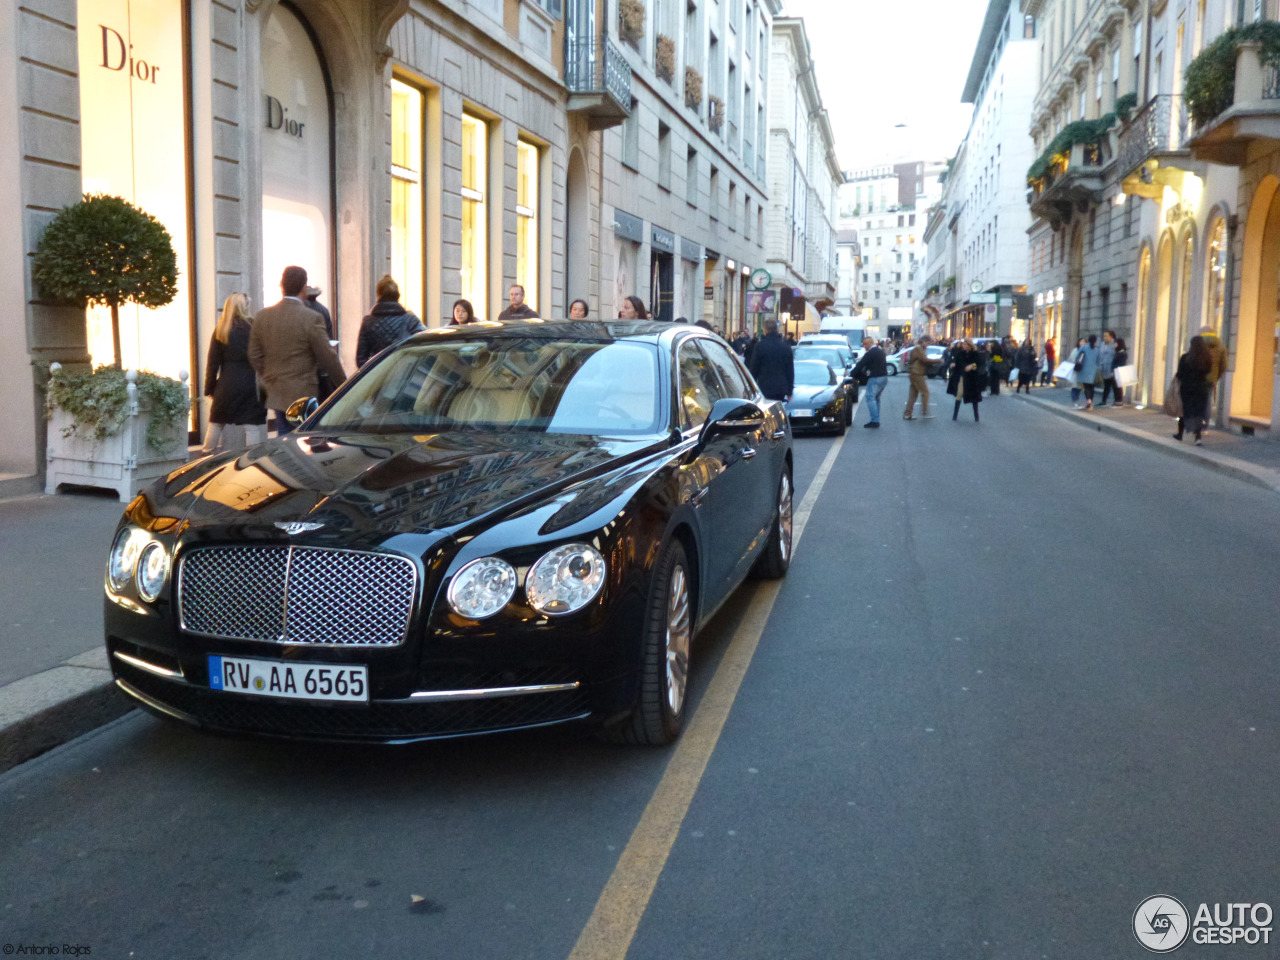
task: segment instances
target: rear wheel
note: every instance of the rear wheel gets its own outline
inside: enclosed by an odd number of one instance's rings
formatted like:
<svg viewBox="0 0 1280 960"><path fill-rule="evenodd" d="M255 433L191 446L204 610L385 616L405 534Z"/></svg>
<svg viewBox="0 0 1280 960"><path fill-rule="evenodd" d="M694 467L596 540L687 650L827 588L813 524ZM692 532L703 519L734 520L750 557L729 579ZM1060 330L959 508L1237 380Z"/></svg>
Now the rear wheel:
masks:
<svg viewBox="0 0 1280 960"><path fill-rule="evenodd" d="M779 484L776 511L768 541L763 552L757 560L752 570L753 575L766 579L778 579L784 577L788 571L792 552L793 520L793 492L790 468L785 466Z"/></svg>
<svg viewBox="0 0 1280 960"><path fill-rule="evenodd" d="M630 743L649 745L666 745L678 738L684 724L688 675L693 632L692 591L688 563L683 546L676 540L665 547L654 572L654 583L645 617L639 694L631 716L612 732L615 738Z"/></svg>

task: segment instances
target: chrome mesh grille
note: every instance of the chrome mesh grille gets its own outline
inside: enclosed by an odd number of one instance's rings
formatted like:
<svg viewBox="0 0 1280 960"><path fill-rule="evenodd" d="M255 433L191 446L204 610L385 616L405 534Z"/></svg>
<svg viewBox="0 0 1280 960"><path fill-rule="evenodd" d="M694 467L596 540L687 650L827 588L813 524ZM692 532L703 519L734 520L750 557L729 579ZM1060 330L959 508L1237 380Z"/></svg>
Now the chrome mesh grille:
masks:
<svg viewBox="0 0 1280 960"><path fill-rule="evenodd" d="M274 642L352 645L389 645L403 641L416 595L416 567L408 559L391 555L302 547L212 547L196 549L184 556L179 569L179 614L183 629L210 637Z"/></svg>

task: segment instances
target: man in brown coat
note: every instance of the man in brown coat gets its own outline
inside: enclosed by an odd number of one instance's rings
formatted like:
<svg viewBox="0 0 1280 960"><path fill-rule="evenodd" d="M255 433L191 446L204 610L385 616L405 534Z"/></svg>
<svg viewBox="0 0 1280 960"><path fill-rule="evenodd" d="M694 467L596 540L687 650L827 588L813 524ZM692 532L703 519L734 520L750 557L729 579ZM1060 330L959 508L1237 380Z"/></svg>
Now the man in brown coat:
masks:
<svg viewBox="0 0 1280 960"><path fill-rule="evenodd" d="M922 419L930 419L934 417L929 410L930 394L926 379L930 365L941 362L940 359L929 359L926 348L932 342L930 337L922 335L908 356L909 366L909 391L907 404L904 413L904 420L914 420L913 410L918 397L922 402Z"/></svg>
<svg viewBox="0 0 1280 960"><path fill-rule="evenodd" d="M304 304L301 299L308 280L305 268L290 265L284 270L281 280L282 299L278 304L260 310L254 320L249 345L249 358L267 393L267 406L274 411L277 434L282 436L294 429L285 418L285 412L296 399L316 396L318 391L318 369L327 373L336 387L346 379L340 360L330 345L322 316Z"/></svg>

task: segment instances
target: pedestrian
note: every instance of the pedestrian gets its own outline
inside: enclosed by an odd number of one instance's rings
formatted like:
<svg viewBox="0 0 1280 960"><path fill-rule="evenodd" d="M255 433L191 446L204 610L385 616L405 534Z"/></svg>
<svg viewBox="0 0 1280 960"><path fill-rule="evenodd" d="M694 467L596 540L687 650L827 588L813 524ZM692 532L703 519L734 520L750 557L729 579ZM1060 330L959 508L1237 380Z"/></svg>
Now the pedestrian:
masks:
<svg viewBox="0 0 1280 960"><path fill-rule="evenodd" d="M1206 422L1210 418L1215 401L1217 384L1227 369L1228 358L1226 349L1212 327L1205 325L1200 328L1199 334L1203 339L1211 357L1211 367L1208 375L1209 389L1209 405L1206 409L1205 414Z"/></svg>
<svg viewBox="0 0 1280 960"><path fill-rule="evenodd" d="M323 318L327 335L331 346L336 346L332 317L327 307L319 302L319 297L323 291L319 287L308 285L304 290L302 298L303 303L317 313ZM336 385L324 370L317 370L318 385L316 399L323 403L335 390Z"/></svg>
<svg viewBox="0 0 1280 960"><path fill-rule="evenodd" d="M741 357L745 357L748 348L751 342L750 338L747 333L744 327L739 329L731 344L736 353Z"/></svg>
<svg viewBox="0 0 1280 960"><path fill-rule="evenodd" d="M569 318L575 320L580 320L587 319L589 315L589 307L586 301L582 299L576 299L571 302L569 310Z"/></svg>
<svg viewBox="0 0 1280 960"><path fill-rule="evenodd" d="M471 303L468 299L461 298L454 301L451 312L452 316L450 325L464 325L476 322L478 318L475 316L474 309Z"/></svg>
<svg viewBox="0 0 1280 960"><path fill-rule="evenodd" d="M1039 357L1033 341L1028 337L1018 349L1015 355L1015 360L1018 371L1018 383L1015 393L1021 392L1025 388L1028 396L1039 372Z"/></svg>
<svg viewBox="0 0 1280 960"><path fill-rule="evenodd" d="M624 298L619 311L619 319L635 319L646 320L650 319L649 315L642 300L636 296L632 295Z"/></svg>
<svg viewBox="0 0 1280 960"><path fill-rule="evenodd" d="M1209 377L1213 368L1213 355L1203 336L1199 335L1192 338L1188 351L1181 356L1177 368L1177 373L1183 415L1177 419L1177 432L1173 435L1175 439L1182 441L1185 427L1189 425L1193 431L1195 445L1201 445L1202 432L1207 420L1210 389Z"/></svg>
<svg viewBox="0 0 1280 960"><path fill-rule="evenodd" d="M1114 370L1129 365L1129 355L1126 342L1123 338L1116 337L1116 353L1114 363ZM1115 395L1114 406L1118 407L1124 405L1124 387L1120 385L1117 378L1115 390Z"/></svg>
<svg viewBox="0 0 1280 960"><path fill-rule="evenodd" d="M322 317L303 303L301 297L308 280L304 267L292 265L284 269L280 283L283 296L277 304L262 309L252 323L248 357L266 390L266 404L273 412L278 436L286 434L294 428L286 419L286 410L296 399L315 397L318 389L318 368L328 373L336 387L346 380L345 371L327 336Z"/></svg>
<svg viewBox="0 0 1280 960"><path fill-rule="evenodd" d="M975 422L980 422L978 406L982 399L982 394L989 377L989 373L986 368L986 353L976 347L970 339L966 338L961 342L952 346L951 365L947 393L955 397L953 421L957 420L962 403L972 403Z"/></svg>
<svg viewBox="0 0 1280 960"><path fill-rule="evenodd" d="M870 419L863 427L877 429L880 425L880 397L887 386L888 380L887 360L883 349L873 338L865 337L862 342L865 352L854 367L853 374L858 383L866 385L866 403Z"/></svg>
<svg viewBox="0 0 1280 960"><path fill-rule="evenodd" d="M502 310L498 317L499 321L521 320L539 318L539 315L535 309L525 303L525 288L520 284L513 284L509 289L509 295L510 305Z"/></svg>
<svg viewBox="0 0 1280 960"><path fill-rule="evenodd" d="M984 344L984 348L988 355L985 359L988 376L988 385L991 397L999 395L1001 381L1003 377L1004 356L1002 352L1002 347L997 341L989 340Z"/></svg>
<svg viewBox="0 0 1280 960"><path fill-rule="evenodd" d="M1116 338L1113 330L1104 330L1102 344L1098 347L1099 371L1103 388L1099 406L1106 407L1108 395L1114 395L1118 400L1118 388L1115 377L1116 355Z"/></svg>
<svg viewBox="0 0 1280 960"><path fill-rule="evenodd" d="M714 333L715 331L711 324L704 319L699 319L693 324L706 330ZM687 324L688 322L687 318L682 317L678 317L675 322L678 324Z"/></svg>
<svg viewBox="0 0 1280 960"><path fill-rule="evenodd" d="M1079 399L1081 395L1081 388L1080 371L1084 361L1082 354L1087 341L1082 337L1079 341L1077 347L1073 349L1067 358L1067 362L1072 363L1071 385L1071 401L1075 409L1080 409Z"/></svg>
<svg viewBox="0 0 1280 960"><path fill-rule="evenodd" d="M227 298L210 342L204 388L205 395L212 398L209 423L203 447L204 454L215 453L220 446L229 450L263 442L266 438L266 409L258 394L256 374L249 360L249 345L253 319L248 310L249 300L244 293L235 293Z"/></svg>
<svg viewBox="0 0 1280 960"><path fill-rule="evenodd" d="M1051 385L1054 378L1053 372L1056 368L1056 346L1053 338L1050 338L1045 341L1044 349L1045 361L1045 366L1041 374L1041 385Z"/></svg>
<svg viewBox="0 0 1280 960"><path fill-rule="evenodd" d="M400 291L397 283L390 275L384 275L376 285L377 302L369 314L362 319L357 346L356 360L359 367L363 367L368 360L385 349L416 333L425 329L420 319L400 303Z"/></svg>
<svg viewBox="0 0 1280 960"><path fill-rule="evenodd" d="M1077 403L1076 408L1088 411L1092 410L1095 388L1100 381L1099 349L1097 343L1098 339L1096 334L1090 334L1081 348L1075 364L1076 375L1084 393L1085 403L1082 409Z"/></svg>
<svg viewBox="0 0 1280 960"><path fill-rule="evenodd" d="M921 419L930 419L934 416L929 409L930 394L927 378L930 367L940 362L937 358L929 358L926 347L932 342L930 337L922 336L908 355L909 390L904 419L909 420L914 419L913 412L917 396L921 399L922 412Z"/></svg>
<svg viewBox="0 0 1280 960"><path fill-rule="evenodd" d="M752 353L749 363L749 369L764 396L774 400L789 401L794 388L794 361L791 347L778 332L777 319L767 318L763 322L764 334Z"/></svg>

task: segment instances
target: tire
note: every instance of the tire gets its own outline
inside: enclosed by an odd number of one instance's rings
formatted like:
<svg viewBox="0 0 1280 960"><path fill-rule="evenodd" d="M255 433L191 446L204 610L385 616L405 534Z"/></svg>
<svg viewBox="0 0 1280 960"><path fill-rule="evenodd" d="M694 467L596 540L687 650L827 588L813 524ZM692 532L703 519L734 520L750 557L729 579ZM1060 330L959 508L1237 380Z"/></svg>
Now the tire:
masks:
<svg viewBox="0 0 1280 960"><path fill-rule="evenodd" d="M848 395L846 395L845 412L845 425L851 425L853 421L853 413L856 400Z"/></svg>
<svg viewBox="0 0 1280 960"><path fill-rule="evenodd" d="M779 484L777 503L768 542L752 569L752 576L764 579L779 579L786 576L791 561L792 547L793 489L790 468L785 466Z"/></svg>
<svg viewBox="0 0 1280 960"><path fill-rule="evenodd" d="M898 376L898 367L893 363L887 363L888 373L889 376Z"/></svg>
<svg viewBox="0 0 1280 960"><path fill-rule="evenodd" d="M836 436L843 436L846 432L848 424L848 419L847 414L842 414L834 431ZM846 403L846 410L849 409Z"/></svg>
<svg viewBox="0 0 1280 960"><path fill-rule="evenodd" d="M612 739L640 745L667 745L677 739L683 729L687 702L687 683L693 632L692 581L684 548L680 542L673 540L665 546L654 571L653 586L645 614L643 629L640 689L630 717L608 732Z"/></svg>

